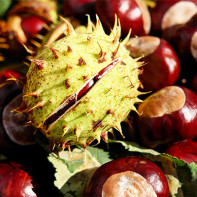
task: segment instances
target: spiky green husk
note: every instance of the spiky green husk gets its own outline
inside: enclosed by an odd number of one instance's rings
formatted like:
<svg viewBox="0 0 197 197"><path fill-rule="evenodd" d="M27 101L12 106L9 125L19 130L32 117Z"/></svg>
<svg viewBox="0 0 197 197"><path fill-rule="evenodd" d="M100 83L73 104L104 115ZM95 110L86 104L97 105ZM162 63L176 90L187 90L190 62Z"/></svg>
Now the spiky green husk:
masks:
<svg viewBox="0 0 197 197"><path fill-rule="evenodd" d="M79 144L85 146L96 139L99 143L101 137L106 140L108 133L113 127L121 132L121 128L120 124L127 116L131 110L135 110L134 104L140 100L136 97L141 93L138 90L140 83L138 79L139 69L139 63L129 55L129 51L124 47L128 40L129 36L119 43L121 27L116 21L113 30L109 36L105 34L98 18L95 28L89 19L87 29L87 33L77 34L69 23L65 21L69 30L66 37L53 43L49 46L45 46L33 60L31 65L27 74L27 80L23 90L23 101L18 110L27 114L33 126L40 129L49 139L52 144L59 145L63 148L67 145L75 145ZM95 84L90 91L85 94L76 105L72 107L61 117L47 128L44 125L45 120L71 95L78 91L82 87L86 81L90 79L101 70L111 63L116 57L122 60Z"/></svg>

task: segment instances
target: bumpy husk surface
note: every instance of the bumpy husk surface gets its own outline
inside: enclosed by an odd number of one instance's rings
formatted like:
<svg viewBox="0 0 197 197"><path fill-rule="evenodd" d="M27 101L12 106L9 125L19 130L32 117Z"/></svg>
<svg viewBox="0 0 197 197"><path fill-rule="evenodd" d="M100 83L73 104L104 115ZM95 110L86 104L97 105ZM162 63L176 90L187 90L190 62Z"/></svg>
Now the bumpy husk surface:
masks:
<svg viewBox="0 0 197 197"><path fill-rule="evenodd" d="M138 78L140 63L129 55L129 51L125 47L130 35L120 42L121 28L119 22L116 21L113 29L110 35L106 35L98 18L95 27L88 19L87 32L79 34L75 32L70 23L65 20L67 27L66 37L53 43L49 46L44 46L33 60L26 77L27 79L23 89L23 102L17 111L26 113L32 125L41 130L50 141L51 143L64 149L67 145L88 145L94 140L100 141L101 138L107 141L107 133L114 128L121 132L121 128L120 124L128 115L131 110L135 110L134 104L140 101L137 97L140 93L138 89L140 82ZM80 99L77 99L77 93L81 89L103 69L115 62L113 67L106 72ZM76 97L74 104L67 109L63 114L50 124L46 124L46 120L50 117L69 101L72 96Z"/></svg>

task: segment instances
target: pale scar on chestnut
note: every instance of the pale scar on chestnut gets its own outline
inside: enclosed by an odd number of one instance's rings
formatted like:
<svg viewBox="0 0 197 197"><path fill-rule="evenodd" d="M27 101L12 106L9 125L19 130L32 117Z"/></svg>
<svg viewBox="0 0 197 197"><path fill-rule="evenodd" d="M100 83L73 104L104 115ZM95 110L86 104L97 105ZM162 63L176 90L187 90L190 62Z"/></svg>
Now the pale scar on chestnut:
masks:
<svg viewBox="0 0 197 197"><path fill-rule="evenodd" d="M197 9L196 5L192 2L186 1L180 1L169 8L165 14L164 14L161 26L163 30L164 29L170 27L171 27L178 24L182 24L186 22L196 13ZM176 11L179 10L179 12Z"/></svg>
<svg viewBox="0 0 197 197"><path fill-rule="evenodd" d="M138 196L143 197L155 197L157 196L153 188L150 184L144 177L137 173L132 171L125 171L127 172L123 172L115 174L109 177L104 184L102 190L102 197L134 197Z"/></svg>
<svg viewBox="0 0 197 197"><path fill-rule="evenodd" d="M127 49L130 51L130 55L133 57L145 56L143 57L145 57L153 53L158 47L160 43L160 39L156 37L152 36L143 36L136 38L132 38L130 39L130 43L131 44L127 45Z"/></svg>
<svg viewBox="0 0 197 197"><path fill-rule="evenodd" d="M138 113L142 113L142 117L146 118L150 118L159 117L165 114L170 114L180 109L184 106L186 98L184 91L180 88L175 86L171 86L164 88L148 97L139 107L138 111L140 112Z"/></svg>

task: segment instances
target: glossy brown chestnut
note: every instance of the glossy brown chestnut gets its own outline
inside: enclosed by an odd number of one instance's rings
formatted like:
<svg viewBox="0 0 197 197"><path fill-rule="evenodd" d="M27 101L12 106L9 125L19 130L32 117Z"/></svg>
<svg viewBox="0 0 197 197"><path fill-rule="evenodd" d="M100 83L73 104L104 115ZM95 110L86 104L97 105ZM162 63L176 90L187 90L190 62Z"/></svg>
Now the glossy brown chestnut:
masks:
<svg viewBox="0 0 197 197"><path fill-rule="evenodd" d="M122 32L124 35L128 34L129 30L132 29L132 36L136 35L140 36L149 34L151 24L150 15L150 14L146 6L143 2L142 0L129 0L131 1L125 0L118 0L114 1L108 0L96 0L96 11L100 18L102 22L103 23L110 28L112 28L114 23L115 15L116 13L119 19L120 19Z"/></svg>
<svg viewBox="0 0 197 197"><path fill-rule="evenodd" d="M188 59L193 57L197 63L197 12L196 14L192 16L190 20L186 23L170 29L170 34L168 30L167 30L163 32L163 36L164 38L169 40L169 41L180 56L181 56Z"/></svg>
<svg viewBox="0 0 197 197"><path fill-rule="evenodd" d="M196 141L188 140L184 140L186 141L178 142L174 144L165 151L168 154L183 160L188 163L195 162L197 165L197 143Z"/></svg>
<svg viewBox="0 0 197 197"><path fill-rule="evenodd" d="M85 189L84 196L87 197L93 196L96 197L100 197L104 196L109 197L113 196L114 197L122 197L127 196L134 197L138 196L157 197L169 197L169 189L167 181L165 176L161 169L155 164L149 160L141 157L135 156L131 156L133 157L128 157L117 159L103 165L96 170L89 179Z"/></svg>
<svg viewBox="0 0 197 197"><path fill-rule="evenodd" d="M189 20L197 11L197 0L158 0L156 6L149 12L151 13L152 29L153 32L158 34L159 35L163 30L176 25L183 24Z"/></svg>
<svg viewBox="0 0 197 197"><path fill-rule="evenodd" d="M10 163L0 163L0 196L5 197L12 197L10 196L22 197L26 196L27 197L34 197L38 196L34 193L33 189L33 186L31 182L32 180L31 178L25 170L23 170L21 165L17 163L12 162Z"/></svg>
<svg viewBox="0 0 197 197"><path fill-rule="evenodd" d="M18 59L25 59L29 55L25 49L23 45L24 44L33 51L37 51L37 48L41 47L41 41L43 37L47 33L50 28L49 25L56 22L57 2L53 1L28 0L26 1L19 1L14 3L8 11L6 15L7 28L6 37L6 43L8 46L7 50L5 50L5 58L10 57Z"/></svg>
<svg viewBox="0 0 197 197"><path fill-rule="evenodd" d="M17 96L10 102L6 105L3 111L2 117L3 125L7 134L12 141L17 144L22 145L32 145L36 143L35 137L34 132L35 134L35 128L27 124L28 121L26 116L23 114L18 114L15 112L12 111L17 108L20 104L22 101L22 95L20 94Z"/></svg>
<svg viewBox="0 0 197 197"><path fill-rule="evenodd" d="M139 76L142 83L144 87L144 90L149 91L156 91L166 86L172 85L175 83L179 76L180 70L180 63L178 58L175 52L168 42L164 40L157 37L149 36L140 36L142 37L134 38L131 43L132 44L127 45L127 49L130 51L130 55L135 58L136 56L136 58L143 55L144 57L139 61L143 61L145 64L143 67L143 73Z"/></svg>
<svg viewBox="0 0 197 197"><path fill-rule="evenodd" d="M12 142L8 136L3 125L2 119L3 111L6 105L17 95L21 92L18 86L15 82L11 81L7 81L8 78L14 77L18 79L19 80L23 80L25 76L24 74L20 73L10 69L6 69L8 70L1 71L0 74L0 86L2 86L0 89L0 151L2 152L6 152L12 149L13 147L14 149L15 143Z"/></svg>
<svg viewBox="0 0 197 197"><path fill-rule="evenodd" d="M43 28L44 24L46 24L46 22L39 17L37 16L31 16L27 17L24 17L21 22L21 26L27 38L29 38L33 37L40 32Z"/></svg>
<svg viewBox="0 0 197 197"><path fill-rule="evenodd" d="M4 108L10 101L14 97L18 94L19 94L20 91L18 87L15 83L10 83L12 84L9 84L0 88L0 152L3 153L8 151L12 149L15 145L10 139L7 134L3 125L2 118L3 110Z"/></svg>
<svg viewBox="0 0 197 197"><path fill-rule="evenodd" d="M65 16L81 16L86 14L90 14L94 9L95 3L96 0L64 0L62 6L62 11Z"/></svg>
<svg viewBox="0 0 197 197"><path fill-rule="evenodd" d="M140 138L142 143L149 147L154 148L159 146L168 144L187 139L192 139L197 136L197 95L192 91L184 87L174 86L169 86L162 89L146 98L142 104L140 104L138 110L141 115L137 115L136 122L137 128L139 132Z"/></svg>
<svg viewBox="0 0 197 197"><path fill-rule="evenodd" d="M9 81L6 81L10 78L15 78L19 80L24 80L25 76L25 74L19 72L11 69L7 69L0 72L0 84L6 83ZM11 83L13 82L12 80Z"/></svg>

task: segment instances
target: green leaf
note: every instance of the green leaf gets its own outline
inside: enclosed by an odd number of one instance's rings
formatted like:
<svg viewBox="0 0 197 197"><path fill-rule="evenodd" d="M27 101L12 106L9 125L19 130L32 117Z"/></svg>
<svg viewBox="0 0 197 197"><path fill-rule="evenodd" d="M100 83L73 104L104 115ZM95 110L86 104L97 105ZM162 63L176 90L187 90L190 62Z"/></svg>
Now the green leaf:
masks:
<svg viewBox="0 0 197 197"><path fill-rule="evenodd" d="M109 158L109 152L105 151L102 149L101 149L94 147L88 146L87 149L91 154L100 164L104 164L111 161L112 159Z"/></svg>
<svg viewBox="0 0 197 197"><path fill-rule="evenodd" d="M73 173L78 169L84 164L84 156L82 156L78 158L72 159L74 158L69 158L67 154L61 157L62 156L56 156L55 154L51 154L51 156L56 158L56 159L60 161L67 166L68 171L71 173Z"/></svg>
<svg viewBox="0 0 197 197"><path fill-rule="evenodd" d="M55 177L56 177L56 181L54 183L55 186L60 189L63 194L67 197L78 197L83 196L83 193L85 185L90 175L91 175L95 168L99 167L101 164L90 154L88 150L87 150L76 148L71 152L67 151L63 151L59 153L59 157L53 154L50 154L48 158L49 160L53 165L56 170Z"/></svg>
<svg viewBox="0 0 197 197"><path fill-rule="evenodd" d="M6 12L9 8L12 2L12 0L0 0L0 17L3 17Z"/></svg>
<svg viewBox="0 0 197 197"><path fill-rule="evenodd" d="M190 164L189 165L191 170L192 178L193 181L197 180L197 165L193 162Z"/></svg>
<svg viewBox="0 0 197 197"><path fill-rule="evenodd" d="M72 173L73 173L78 169L80 168L83 163L84 165L84 158L77 160L78 159L74 160L70 160L72 161L65 160L60 158L61 161L66 165L67 165L67 169Z"/></svg>

